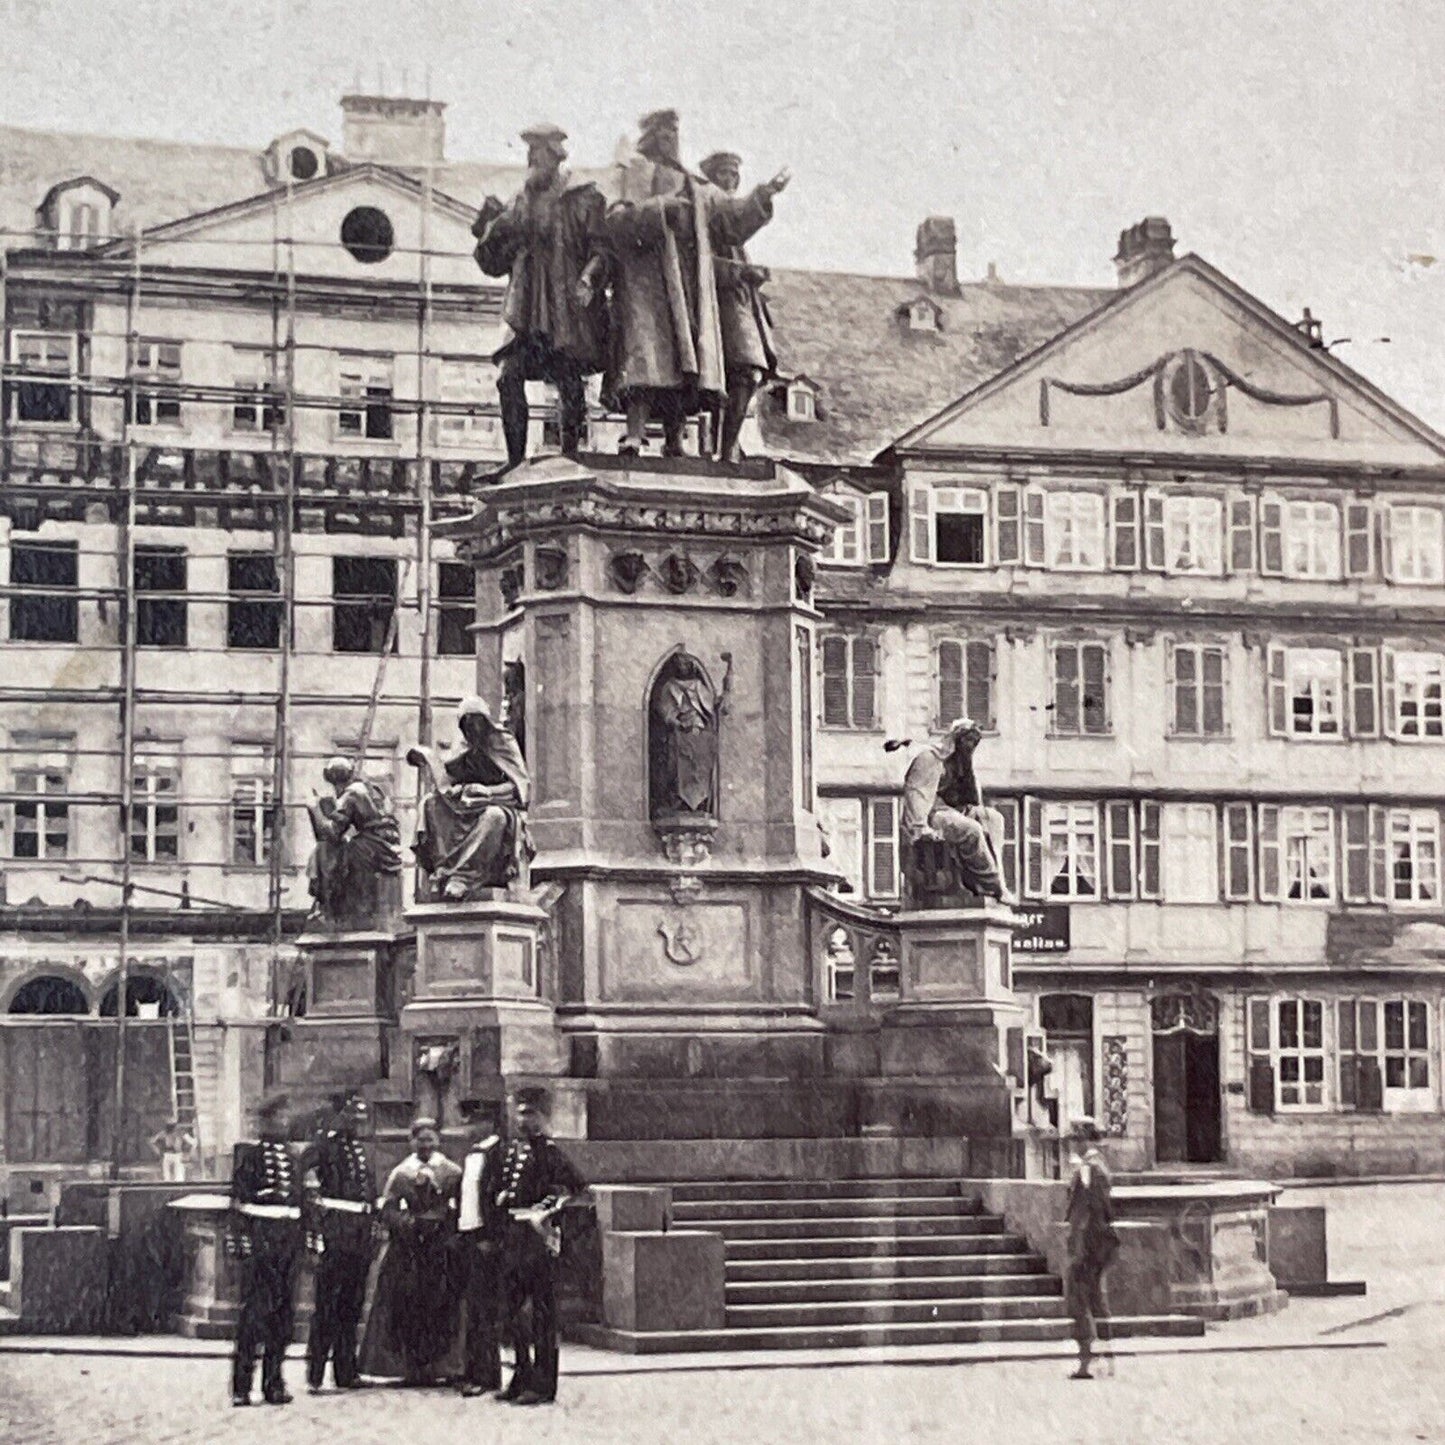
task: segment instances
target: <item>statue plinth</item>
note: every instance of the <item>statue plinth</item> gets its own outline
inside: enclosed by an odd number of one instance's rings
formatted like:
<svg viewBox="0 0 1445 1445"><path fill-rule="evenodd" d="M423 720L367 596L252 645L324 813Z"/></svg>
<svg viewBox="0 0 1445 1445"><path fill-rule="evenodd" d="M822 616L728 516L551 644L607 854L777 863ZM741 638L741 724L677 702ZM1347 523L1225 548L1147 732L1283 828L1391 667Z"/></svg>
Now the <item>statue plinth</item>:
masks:
<svg viewBox="0 0 1445 1445"><path fill-rule="evenodd" d="M544 941L549 922L545 909L497 889L489 897L465 902L421 904L408 911L407 921L416 934L416 966L411 995L400 1012L400 1029L411 1060L414 1098L420 1106L455 1117L454 1106L466 1098L501 1098L510 1082L531 1077L553 1077L563 1072L564 1051L557 1035L553 1004L545 984Z"/></svg>

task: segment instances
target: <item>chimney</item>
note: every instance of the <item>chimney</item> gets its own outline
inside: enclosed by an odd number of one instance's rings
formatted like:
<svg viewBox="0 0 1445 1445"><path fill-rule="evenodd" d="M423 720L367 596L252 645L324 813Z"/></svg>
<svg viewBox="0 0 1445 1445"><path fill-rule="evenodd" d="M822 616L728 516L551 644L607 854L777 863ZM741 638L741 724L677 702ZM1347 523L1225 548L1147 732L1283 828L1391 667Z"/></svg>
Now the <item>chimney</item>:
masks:
<svg viewBox="0 0 1445 1445"><path fill-rule="evenodd" d="M343 127L342 153L351 161L372 161L404 168L439 162L444 159L445 122L444 117L445 103L436 101L353 93L342 97Z"/></svg>
<svg viewBox="0 0 1445 1445"><path fill-rule="evenodd" d="M1120 289L1127 289L1158 273L1173 262L1175 241L1168 220L1161 217L1150 217L1120 233L1118 253L1115 259Z"/></svg>
<svg viewBox="0 0 1445 1445"><path fill-rule="evenodd" d="M915 258L917 276L931 293L955 296L961 292L958 279L956 230L953 219L948 217L928 217L918 228L916 235Z"/></svg>

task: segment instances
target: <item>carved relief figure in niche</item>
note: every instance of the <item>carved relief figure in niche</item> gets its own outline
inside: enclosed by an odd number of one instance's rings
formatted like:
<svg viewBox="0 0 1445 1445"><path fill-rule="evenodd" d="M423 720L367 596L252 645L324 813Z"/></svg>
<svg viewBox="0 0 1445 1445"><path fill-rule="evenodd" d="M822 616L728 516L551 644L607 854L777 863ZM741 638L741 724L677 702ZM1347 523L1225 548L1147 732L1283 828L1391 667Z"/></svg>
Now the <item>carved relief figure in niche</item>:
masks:
<svg viewBox="0 0 1445 1445"><path fill-rule="evenodd" d="M941 740L920 751L911 762L904 779L905 798L901 829L909 846L904 873L916 902L925 896L964 892L1007 901L1000 864L1003 819L996 809L986 808L973 768L973 756L983 732L971 718L956 719Z"/></svg>
<svg viewBox="0 0 1445 1445"><path fill-rule="evenodd" d="M653 687L649 705L649 737L650 817L655 821L717 817L719 698L700 663L687 653L678 650L664 664Z"/></svg>
<svg viewBox="0 0 1445 1445"><path fill-rule="evenodd" d="M516 741L519 752L526 757L525 662L519 659L503 662L504 701L503 706L503 725Z"/></svg>
<svg viewBox="0 0 1445 1445"><path fill-rule="evenodd" d="M525 873L533 854L525 816L530 796L530 779L520 750L512 734L494 722L483 698L471 696L460 704L457 723L465 745L462 751L445 760L428 749L414 748L407 753L407 762L426 771L430 791L423 800L415 853L425 876L418 887L418 901L461 901L478 897L485 889L505 887Z"/></svg>
<svg viewBox="0 0 1445 1445"><path fill-rule="evenodd" d="M308 885L316 912L325 924L338 929L384 928L400 914L402 857L399 824L381 787L358 776L354 764L341 756L327 762L322 776L333 792L329 797L315 794L308 808L316 844L308 864Z"/></svg>

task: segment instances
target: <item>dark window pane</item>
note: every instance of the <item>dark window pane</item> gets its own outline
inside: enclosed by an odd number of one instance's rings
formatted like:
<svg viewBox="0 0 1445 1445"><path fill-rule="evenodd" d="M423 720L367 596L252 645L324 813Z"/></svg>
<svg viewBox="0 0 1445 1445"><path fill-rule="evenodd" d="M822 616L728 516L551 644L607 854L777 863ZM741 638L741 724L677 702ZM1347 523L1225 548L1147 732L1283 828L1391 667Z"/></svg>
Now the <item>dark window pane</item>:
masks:
<svg viewBox="0 0 1445 1445"><path fill-rule="evenodd" d="M75 642L78 634L78 609L76 596L51 593L47 595L12 597L10 604L11 640L18 641ZM11 549L11 582L14 587L56 588L74 591L78 584L78 544L71 542L42 543L15 542Z"/></svg>
<svg viewBox="0 0 1445 1445"><path fill-rule="evenodd" d="M940 562L982 565L984 561L984 517L980 514L940 513L935 518L935 537L936 559Z"/></svg>
<svg viewBox="0 0 1445 1445"><path fill-rule="evenodd" d="M396 564L394 558L338 557L333 559L333 647L338 652L379 653L384 646L395 608L396 582Z"/></svg>

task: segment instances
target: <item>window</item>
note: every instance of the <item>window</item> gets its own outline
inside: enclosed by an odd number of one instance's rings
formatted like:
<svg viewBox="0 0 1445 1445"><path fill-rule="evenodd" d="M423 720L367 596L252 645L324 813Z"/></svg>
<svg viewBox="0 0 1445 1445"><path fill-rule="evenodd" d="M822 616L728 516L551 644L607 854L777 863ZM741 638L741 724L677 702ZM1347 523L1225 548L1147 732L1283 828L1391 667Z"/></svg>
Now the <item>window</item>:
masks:
<svg viewBox="0 0 1445 1445"><path fill-rule="evenodd" d="M1333 503L1318 501L1292 501L1284 503L1265 501L1261 507L1262 571L1302 578L1333 580L1341 577L1340 509Z"/></svg>
<svg viewBox="0 0 1445 1445"><path fill-rule="evenodd" d="M1335 833L1332 809L1289 806L1261 805L1258 812L1259 890L1263 899L1309 902L1329 902L1335 893Z"/></svg>
<svg viewBox="0 0 1445 1445"><path fill-rule="evenodd" d="M127 400L133 407L131 419L135 425L180 425L181 407L178 390L181 379L181 346L179 342L150 339L135 341L132 346L131 385L127 392Z"/></svg>
<svg viewBox="0 0 1445 1445"><path fill-rule="evenodd" d="M1342 652L1332 649L1284 648L1271 648L1269 658L1270 710L1270 731L1278 735L1330 738L1340 738L1343 733L1344 658Z"/></svg>
<svg viewBox="0 0 1445 1445"><path fill-rule="evenodd" d="M810 422L816 419L816 397L814 391L806 385L794 383L788 386L786 392L787 415L789 420Z"/></svg>
<svg viewBox="0 0 1445 1445"><path fill-rule="evenodd" d="M1253 820L1250 804L1245 803L1227 803L1223 810L1224 840L1225 898L1230 901L1248 901L1254 897Z"/></svg>
<svg viewBox="0 0 1445 1445"><path fill-rule="evenodd" d="M372 557L334 557L333 562L333 647L336 652L380 654L387 646L397 604L397 572L395 559ZM393 636L390 649L396 650Z"/></svg>
<svg viewBox="0 0 1445 1445"><path fill-rule="evenodd" d="M1051 802L1043 807L1044 880L1046 896L1090 899L1099 897L1098 838L1097 810L1094 804L1085 802Z"/></svg>
<svg viewBox="0 0 1445 1445"><path fill-rule="evenodd" d="M1090 492L1048 492L1044 499L1046 551L1049 567L1066 570L1101 570L1105 565L1105 499L1102 494Z"/></svg>
<svg viewBox="0 0 1445 1445"><path fill-rule="evenodd" d="M894 796L866 798L863 803L864 837L865 892L870 899L879 900L895 899L899 896L900 884L898 822L898 800Z"/></svg>
<svg viewBox="0 0 1445 1445"><path fill-rule="evenodd" d="M393 394L393 357L342 355L339 364L339 390L342 401L337 424L341 438L388 440L393 438L393 421L391 405Z"/></svg>
<svg viewBox="0 0 1445 1445"><path fill-rule="evenodd" d="M13 541L10 550L10 581L12 589L27 589L10 597L10 641L53 642L76 642L78 637L78 543L71 541Z"/></svg>
<svg viewBox="0 0 1445 1445"><path fill-rule="evenodd" d="M235 649L268 650L280 647L282 612L276 554L268 552L233 552L228 554L227 646Z"/></svg>
<svg viewBox="0 0 1445 1445"><path fill-rule="evenodd" d="M996 727L994 696L994 645L988 641L977 640L941 639L936 646L936 723L939 728L946 728L956 719L967 716L975 720L986 732Z"/></svg>
<svg viewBox="0 0 1445 1445"><path fill-rule="evenodd" d="M77 200L61 206L60 223L57 235L57 250L78 250L85 249L97 243L101 237L101 207L94 202Z"/></svg>
<svg viewBox="0 0 1445 1445"><path fill-rule="evenodd" d="M384 261L391 255L395 242L393 226L388 216L376 207L360 206L351 210L343 219L340 230L341 243L355 260L363 264L375 264Z"/></svg>
<svg viewBox="0 0 1445 1445"><path fill-rule="evenodd" d="M862 860L861 831L861 805L857 798L820 797L816 809L828 845L830 862L846 882L845 891L861 894L864 886Z"/></svg>
<svg viewBox="0 0 1445 1445"><path fill-rule="evenodd" d="M434 417L435 437L438 444L444 446L483 446L496 442L500 435L496 388L496 368L491 363L457 359L445 359L438 363L437 384L440 406Z"/></svg>
<svg viewBox="0 0 1445 1445"><path fill-rule="evenodd" d="M288 155L288 167L290 176L294 180L303 182L315 178L320 167L319 158L315 150L308 146L297 144L290 149Z"/></svg>
<svg viewBox="0 0 1445 1445"><path fill-rule="evenodd" d="M1387 541L1391 580L1402 583L1438 584L1445 580L1445 542L1442 538L1442 525L1445 521L1445 511L1435 506L1391 504L1389 508Z"/></svg>
<svg viewBox="0 0 1445 1445"><path fill-rule="evenodd" d="M286 424L286 404L279 381L278 355L272 348L233 347L233 371L236 392L232 407L232 430L244 433L268 433L282 430Z"/></svg>
<svg viewBox="0 0 1445 1445"><path fill-rule="evenodd" d="M822 726L831 728L872 729L878 726L877 701L879 662L879 648L876 638L835 634L823 635L820 646L822 669Z"/></svg>
<svg viewBox="0 0 1445 1445"><path fill-rule="evenodd" d="M76 421L76 366L78 343L75 334L17 331L12 333L11 356L17 375L11 394L12 417L16 422L41 425L70 425Z"/></svg>
<svg viewBox="0 0 1445 1445"><path fill-rule="evenodd" d="M1276 1040L1273 1055L1277 1081L1277 1104L1279 1108L1322 1108L1325 1102L1324 1075L1323 1005L1319 1000L1278 1000L1276 1007Z"/></svg>
<svg viewBox="0 0 1445 1445"><path fill-rule="evenodd" d="M67 799L74 742L74 738L16 734L13 741L22 755L17 758L14 774L15 801L12 841L13 857L22 860L64 860L69 854L70 819Z"/></svg>
<svg viewBox="0 0 1445 1445"><path fill-rule="evenodd" d="M1176 574L1220 575L1222 571L1223 506L1219 498L1200 496L1169 496L1164 499L1165 555L1165 572Z"/></svg>
<svg viewBox="0 0 1445 1445"><path fill-rule="evenodd" d="M136 593L136 633L138 646L185 647L187 643L187 558L184 548L160 546L136 546L134 556L134 585Z"/></svg>
<svg viewBox="0 0 1445 1445"><path fill-rule="evenodd" d="M1051 650L1053 676L1051 734L1057 736L1103 736L1109 733L1107 698L1108 680L1107 645L1101 642L1062 642L1054 644Z"/></svg>
<svg viewBox="0 0 1445 1445"><path fill-rule="evenodd" d="M819 562L849 565L886 562L889 558L889 499L886 493L871 493L861 497L849 491L835 490L824 493L829 499L844 506L852 513L851 520L839 524L835 529L829 545L819 553Z"/></svg>
<svg viewBox="0 0 1445 1445"><path fill-rule="evenodd" d="M1211 903L1219 900L1218 861L1215 806L1207 804L1166 804L1163 808L1163 885L1164 901L1172 903Z"/></svg>
<svg viewBox="0 0 1445 1445"><path fill-rule="evenodd" d="M907 312L909 328L915 331L935 332L939 330L940 312L933 302L925 298L919 298L910 304Z"/></svg>
<svg viewBox="0 0 1445 1445"><path fill-rule="evenodd" d="M1198 737L1221 737L1227 734L1225 695L1225 647L1216 644L1174 643L1169 647L1170 731L1175 736Z"/></svg>
<svg viewBox="0 0 1445 1445"><path fill-rule="evenodd" d="M960 566L984 566L988 560L986 543L988 512L987 493L978 488L940 487L925 483L915 483L910 492L911 549L913 560Z"/></svg>
<svg viewBox="0 0 1445 1445"><path fill-rule="evenodd" d="M1401 739L1424 739L1445 737L1445 712L1442 708L1442 690L1445 686L1445 656L1436 653L1403 652L1386 655L1387 683L1393 671L1393 734Z"/></svg>
<svg viewBox="0 0 1445 1445"><path fill-rule="evenodd" d="M133 804L128 830L130 857L139 862L159 862L176 861L179 857L179 759L173 754L147 750L136 755L132 776Z"/></svg>
<svg viewBox="0 0 1445 1445"><path fill-rule="evenodd" d="M273 751L269 744L233 743L231 759L231 791L230 860L232 864L247 867L266 866L270 861L274 844L273 773Z"/></svg>
<svg viewBox="0 0 1445 1445"><path fill-rule="evenodd" d="M1429 1013L1426 1003L1416 1000L1387 1000L1384 1004L1384 1038L1383 1061L1384 1084L1388 1099L1389 1091L1428 1090L1430 1086L1429 1029Z"/></svg>
<svg viewBox="0 0 1445 1445"><path fill-rule="evenodd" d="M476 619L475 594L475 571L468 563L443 562L438 565L437 652L441 656L471 656L475 654L475 635L469 630Z"/></svg>
<svg viewBox="0 0 1445 1445"><path fill-rule="evenodd" d="M1437 904L1440 898L1440 816L1434 809L1389 809L1384 817L1385 845L1388 851L1388 895L1391 902L1409 904Z"/></svg>

